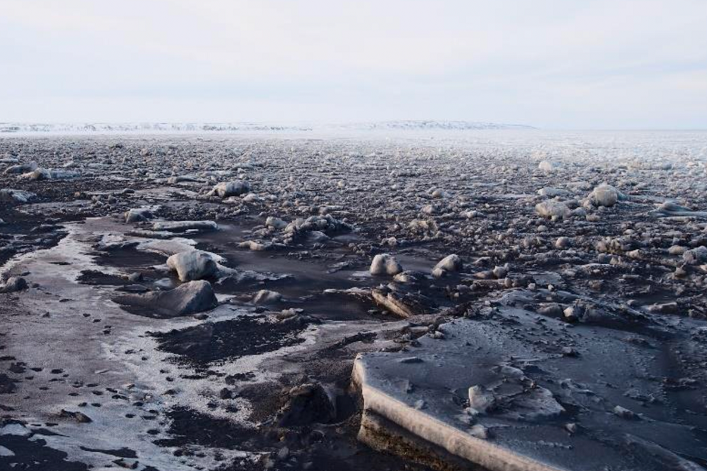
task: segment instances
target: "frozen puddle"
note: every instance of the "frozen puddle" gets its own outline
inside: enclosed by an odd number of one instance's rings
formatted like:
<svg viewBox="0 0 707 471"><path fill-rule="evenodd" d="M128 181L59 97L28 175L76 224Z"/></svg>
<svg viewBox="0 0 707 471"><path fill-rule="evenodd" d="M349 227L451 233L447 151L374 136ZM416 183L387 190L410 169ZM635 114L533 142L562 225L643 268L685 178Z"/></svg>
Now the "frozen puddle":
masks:
<svg viewBox="0 0 707 471"><path fill-rule="evenodd" d="M146 471L215 469L228 464L257 469L267 457L283 447L261 430L277 414L282 393L281 376L302 376L305 366L323 350L326 358L317 358L323 375L333 370L329 365L340 364L337 356L363 328L369 333L370 349L374 349L375 332L403 327L394 321L389 326L379 320L358 323L334 322L319 324L318 319L301 316L279 319L273 312L255 313L252 305L235 305L227 301L233 296L221 292L219 305L204 318L184 317L160 319L131 314L114 302L129 273L143 273L145 282L168 274L153 266L161 259L131 248L146 239L125 235L128 226L103 218L93 218L82 224L66 224L68 235L53 248L19 256L5 266L6 272L23 272L34 285L22 297L23 308L17 311L27 328L15 329L1 361L12 362L12 371L22 376L0 384L13 393L13 422L0 421L0 429L6 432L0 442L7 446L0 463L30 464L29 470L53 465L57 471L78 471L121 467ZM345 454L325 451L311 459L331 463L349 459L361 448L348 445ZM350 412L344 412L331 420L346 420Z"/></svg>
<svg viewBox="0 0 707 471"><path fill-rule="evenodd" d="M22 401L10 401L17 421L0 427L3 443L9 446L10 459L31 469L76 470L124 467L128 469L185 471L216 466L224 460L249 459L249 454L230 447L224 450L191 445L192 455L177 460L173 453L177 449L159 442L170 437L171 410L185 403L198 412L205 402L196 400L206 385L196 382L183 384L172 393L167 394L170 364L164 361L165 354L155 351L155 342L145 333L163 328L187 327L196 323L192 318L161 322L128 314L111 301L115 294L113 287L77 283L84 272L96 272L116 276L122 274L117 269L96 265L96 254L92 248L95 237L114 229L103 220L93 219L82 225L66 225L69 233L56 247L22 255L6 265L5 270L23 270L38 285L24 295L22 310L17 312L27 327L15 330L4 353L7 358L23 359L13 364L15 371L24 375L13 385ZM212 319L232 319L241 312L225 307L212 312ZM245 403L241 408L245 414L248 409Z"/></svg>

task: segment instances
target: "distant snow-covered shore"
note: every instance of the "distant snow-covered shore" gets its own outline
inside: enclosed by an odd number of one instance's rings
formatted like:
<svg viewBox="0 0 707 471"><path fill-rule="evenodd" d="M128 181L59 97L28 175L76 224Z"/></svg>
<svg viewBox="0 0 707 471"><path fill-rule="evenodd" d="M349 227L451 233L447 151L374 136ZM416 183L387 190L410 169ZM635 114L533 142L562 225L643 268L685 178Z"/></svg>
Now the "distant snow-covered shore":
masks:
<svg viewBox="0 0 707 471"><path fill-rule="evenodd" d="M470 130L511 129L534 129L523 125L462 121L445 121L425 120L421 121L405 120L397 121L366 122L339 124L285 124L244 122L230 123L203 123L197 122L163 123L156 122L144 123L0 123L0 133L81 133L184 132L280 132L338 131L445 130L459 131Z"/></svg>

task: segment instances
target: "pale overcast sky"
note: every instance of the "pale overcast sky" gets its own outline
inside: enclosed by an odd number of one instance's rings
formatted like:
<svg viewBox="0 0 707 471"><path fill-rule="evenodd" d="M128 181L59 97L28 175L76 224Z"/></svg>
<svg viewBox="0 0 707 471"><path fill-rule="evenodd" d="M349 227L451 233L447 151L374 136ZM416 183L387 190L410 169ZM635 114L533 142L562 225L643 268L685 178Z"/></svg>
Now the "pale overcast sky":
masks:
<svg viewBox="0 0 707 471"><path fill-rule="evenodd" d="M707 0L496 0L197 0L0 0L0 121L46 122L209 121L300 121L337 122L397 119L445 119L529 124L545 128L707 128Z"/></svg>

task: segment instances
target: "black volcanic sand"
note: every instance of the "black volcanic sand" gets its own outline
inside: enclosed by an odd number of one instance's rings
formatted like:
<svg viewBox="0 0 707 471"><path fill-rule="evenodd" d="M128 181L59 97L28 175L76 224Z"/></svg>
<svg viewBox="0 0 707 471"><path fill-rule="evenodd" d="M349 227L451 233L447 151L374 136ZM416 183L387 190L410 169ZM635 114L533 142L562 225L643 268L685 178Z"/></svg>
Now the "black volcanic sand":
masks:
<svg viewBox="0 0 707 471"><path fill-rule="evenodd" d="M10 457L0 456L0 469L7 470L11 469L33 471L86 471L90 468L85 464L69 460L66 453L53 449L47 445L47 441L36 436L30 437L24 437L12 435L4 435L0 437L0 445L13 451L15 455Z"/></svg>
<svg viewBox="0 0 707 471"><path fill-rule="evenodd" d="M171 420L170 433L172 438L156 441L160 446L177 447L176 457L188 452L190 445L227 448L236 443L249 450L272 450L276 453L286 447L292 455L298 455L302 449L307 451L311 469L339 469L349 471L364 469L391 471L400 469L401 464L396 458L374 452L370 449L362 448L353 438L358 426L356 417L336 425L336 433L327 433L328 426L320 424L291 430L286 430L275 427L263 427L259 430L241 428L227 420L214 418L185 407L178 407L169 411L168 416ZM218 467L218 471L265 469L283 470L292 468L291 464L280 462L271 463L274 467L243 462ZM426 468L413 465L402 465L412 471L422 471Z"/></svg>
<svg viewBox="0 0 707 471"><path fill-rule="evenodd" d="M0 140L0 152L46 168L61 168L68 162L83 176L72 180L28 181L0 172L0 188L22 189L38 194L31 204L0 202L0 266L26 253L57 246L73 223L84 226L96 217L115 234L127 237L131 229L150 230L151 222L124 224L123 213L132 208L156 205L155 220L215 220L221 228L217 232L175 234L225 258L224 265L237 270L291 275L281 280L211 280L222 305L215 311L174 328L171 321L140 317L116 308L111 321L83 300L75 312L74 342L101 346L93 350L149 360L158 353L138 341L123 343L137 324L160 352L169 354L156 376L173 384L167 392L160 381L149 392L169 406L163 410L132 397L127 366L116 360L108 367L92 365L91 358L74 358L66 364L87 363L81 371L63 368L62 355L80 355L80 345L57 346L43 323L63 321L61 308L71 312L74 299L48 286L32 287L28 292L0 294L0 371L0 419L32 418L34 436L0 435L0 444L16 454L0 458L0 469L55 470L89 470L89 457L102 456L115 469L137 459L145 471L153 471L149 457L117 442L99 447L77 443L85 455L71 456L52 445L52 435L40 436L36 424L50 429L58 417L26 410L25 403L39 388L45 395L73 383L70 395L51 397L57 413L67 400L89 416L99 417L113 402L130 405L132 417L115 422L116 427L134 427L136 435L149 426L148 439L188 469L202 469L215 452L216 470L319 469L415 470L424 468L359 444L360 404L350 386L351 367L357 352L415 350L420 336L435 333L439 324L461 315L483 322L478 310L496 310L504 293L528 289L535 297L515 307L538 313L537 327L512 335L559 352L567 339L544 332L541 310L548 303L572 304L560 292L613 307L593 325L654 343L644 348L668 374L648 379L663 392L654 402L637 395L635 410L670 408L681 421L695 425L692 438L698 446L707 443L705 415L707 283L700 265L685 265L681 255L667 253L672 245L689 249L707 245L704 217L673 219L654 216L655 204L673 198L695 210L705 211L704 176L684 163L702 163L697 151L707 145L699 136L683 142L621 144L620 140L576 144L587 152L568 152L566 142L502 143L403 140L323 140L228 137L107 137L12 138ZM74 280L81 289L116 291L129 288L128 274L141 273L140 285L152 290L154 281L167 277L177 284L176 274L159 270L168 257L130 247L97 252L89 241L82 250L96 262ZM369 298L340 292L354 287L369 290L392 282L391 277L366 274L374 254L392 252L405 269L423 272L419 284L398 287L429 302L424 314L404 322ZM560 199L579 210L591 189L573 190L570 184L584 181L591 187L608 181L628 197L612 207L589 207L586 214L559 220L541 219L533 208L547 198L536 195L539 188L554 187L570 191ZM278 420L292 390L307 384L326 385L336 405L336 415L325 422L283 427ZM304 232L289 242L283 231L264 228L268 215L290 221L324 214L345 222L354 230L329 231L330 239L312 243ZM225 368L246 357L275 355L287 347L303 347L310 329L332 329L310 346L257 366L271 375L260 381L256 370L225 374ZM207 195L214 183L247 180L258 199L247 202L238 197L225 201ZM454 252L466 262L462 272L438 279L427 276L439 259ZM280 292L284 300L268 306L254 306L251 301L261 288ZM28 329L41 341L28 359L16 343ZM207 406L180 402L179 391L197 385ZM278 245L260 253L237 246L248 239ZM249 402L249 425L235 420L240 411L236 398ZM540 158L563 163L555 173L538 170ZM232 449L252 452L255 459L224 458ZM64 305L37 311L41 295ZM497 280L489 271L508 264L507 279ZM518 328L516 318L493 318L510 330ZM683 458L705 466L707 455L697 452ZM8 273L34 278L20 263ZM630 390L632 377L611 387ZM58 268L73 266L72 260L49 262ZM170 182L168 178L184 175L196 181ZM98 421L74 425L90 432ZM555 246L560 236L570 239L566 247ZM464 390L457 395L460 411L466 399ZM230 318L219 318L230 309L239 313ZM636 148L645 164L635 165ZM112 373L127 375L110 384ZM671 160L673 168L662 168L661 161ZM450 194L434 197L435 188ZM569 361L582 363L581 353Z"/></svg>
<svg viewBox="0 0 707 471"><path fill-rule="evenodd" d="M55 246L65 234L59 223L64 219L58 218L53 218L49 222L46 217L25 214L13 211L8 207L0 209L0 218L7 223L0 226L0 265L4 264L14 256L20 254ZM0 202L0 206L4 206L6 202Z"/></svg>
<svg viewBox="0 0 707 471"><path fill-rule="evenodd" d="M197 326L179 330L153 334L159 343L160 349L178 355L184 360L196 366L204 367L211 363L232 360L248 355L255 355L278 350L284 347L300 344L305 340L298 335L307 327L307 321L295 318L281 322L269 322L263 318L251 316L242 316L236 319L217 322L206 322Z"/></svg>

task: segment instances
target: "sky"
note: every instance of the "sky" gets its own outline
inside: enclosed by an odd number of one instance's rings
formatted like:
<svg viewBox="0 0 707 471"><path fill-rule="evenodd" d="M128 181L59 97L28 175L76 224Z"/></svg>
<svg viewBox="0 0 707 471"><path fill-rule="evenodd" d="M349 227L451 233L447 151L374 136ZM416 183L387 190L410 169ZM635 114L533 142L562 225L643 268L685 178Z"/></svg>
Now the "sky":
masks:
<svg viewBox="0 0 707 471"><path fill-rule="evenodd" d="M707 129L707 0L283 0L0 0L0 122L348 122L406 119L462 120L525 124L550 129Z"/></svg>

